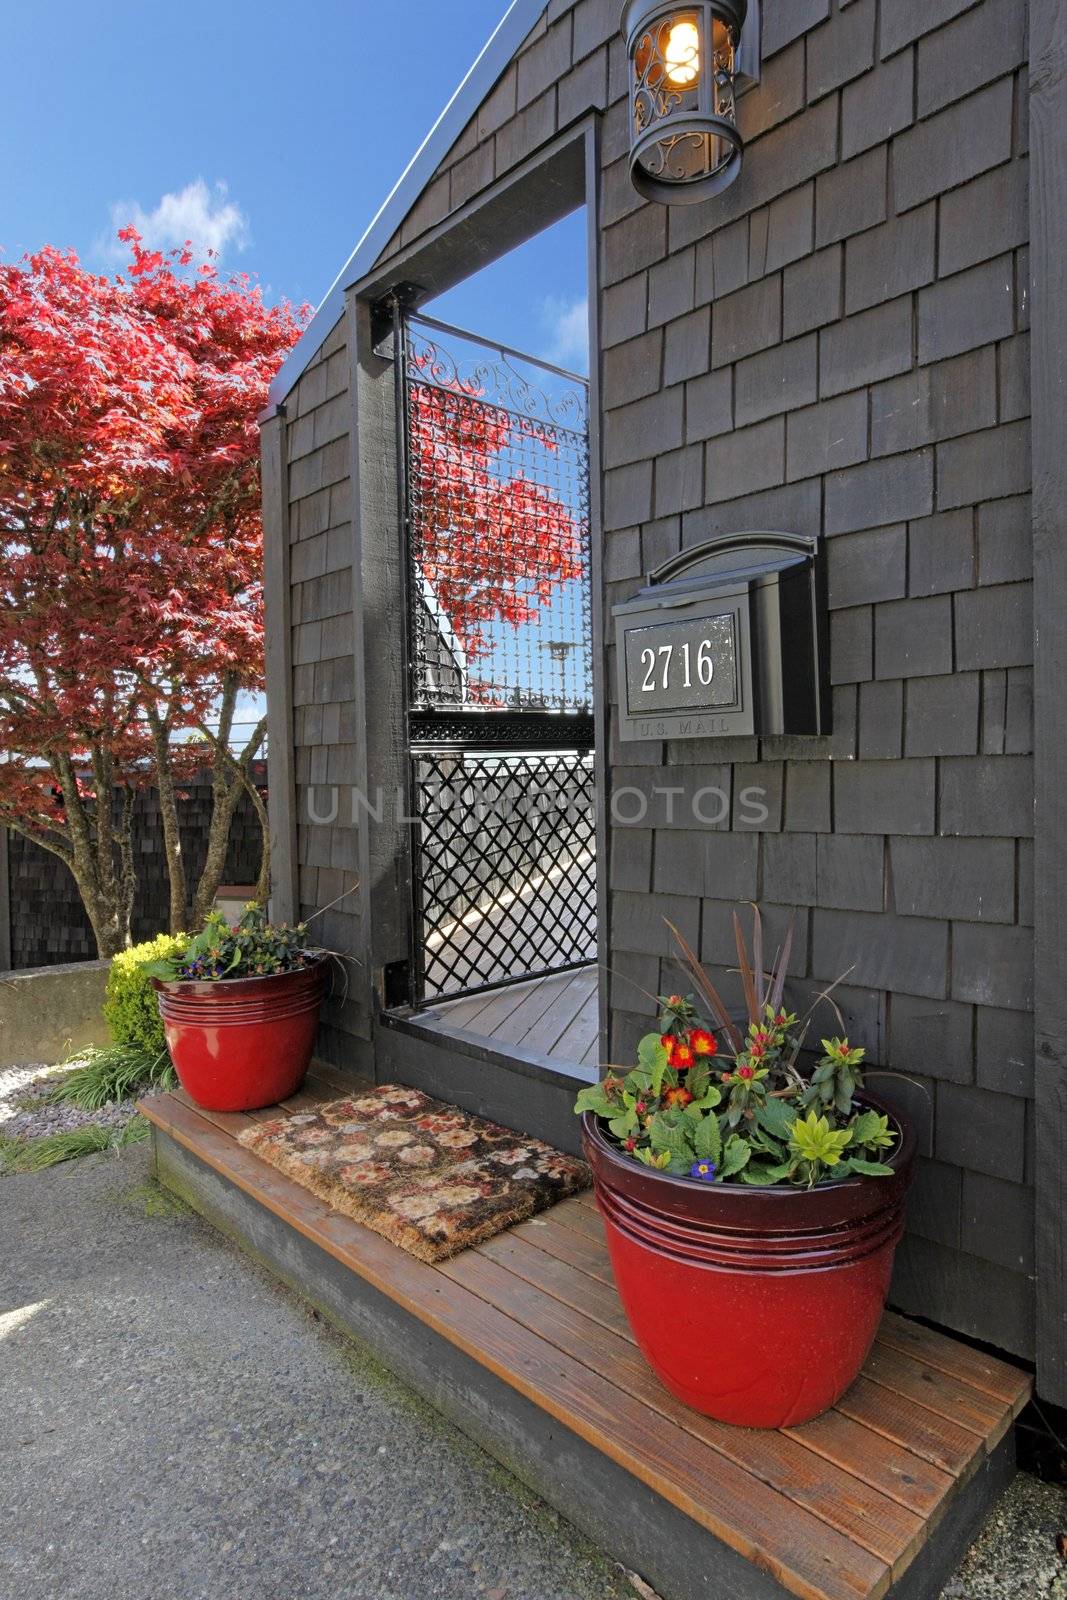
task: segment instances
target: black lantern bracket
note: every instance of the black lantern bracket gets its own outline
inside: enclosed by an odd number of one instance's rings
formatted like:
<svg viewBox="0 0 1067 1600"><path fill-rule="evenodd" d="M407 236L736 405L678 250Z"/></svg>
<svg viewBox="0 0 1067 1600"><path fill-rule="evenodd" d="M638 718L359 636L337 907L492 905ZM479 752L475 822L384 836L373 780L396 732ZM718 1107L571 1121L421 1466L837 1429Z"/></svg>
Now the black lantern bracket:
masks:
<svg viewBox="0 0 1067 1600"><path fill-rule="evenodd" d="M813 737L829 733L831 703L828 664L828 616L823 562L818 537L788 532L751 531L720 535L671 559L650 573L646 588L614 609L620 739L624 741L787 734Z"/></svg>

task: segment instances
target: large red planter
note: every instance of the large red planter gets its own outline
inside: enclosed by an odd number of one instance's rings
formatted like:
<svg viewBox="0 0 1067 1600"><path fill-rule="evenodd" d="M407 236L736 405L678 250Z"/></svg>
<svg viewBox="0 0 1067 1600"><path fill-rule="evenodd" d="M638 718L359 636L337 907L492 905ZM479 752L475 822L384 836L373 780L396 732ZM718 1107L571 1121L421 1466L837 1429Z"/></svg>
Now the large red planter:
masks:
<svg viewBox="0 0 1067 1600"><path fill-rule="evenodd" d="M204 1109L219 1111L251 1110L277 1103L296 1092L306 1075L314 1043L319 1009L328 978L328 956L319 956L306 967L270 976L216 980L154 980L168 1047L180 1083L193 1100Z"/></svg>
<svg viewBox="0 0 1067 1600"><path fill-rule="evenodd" d="M895 1248L903 1230L905 1198L914 1167L915 1141L911 1127L894 1112L888 1112L901 1137L889 1158L893 1177L846 1178L807 1189L715 1184L654 1172L621 1154L591 1112L582 1117L583 1145L590 1164L620 1298L641 1351L666 1388L692 1408L724 1422L774 1429L807 1421L831 1407L859 1374L875 1335L886 1299ZM863 1102L884 1114L889 1108L865 1094Z"/></svg>

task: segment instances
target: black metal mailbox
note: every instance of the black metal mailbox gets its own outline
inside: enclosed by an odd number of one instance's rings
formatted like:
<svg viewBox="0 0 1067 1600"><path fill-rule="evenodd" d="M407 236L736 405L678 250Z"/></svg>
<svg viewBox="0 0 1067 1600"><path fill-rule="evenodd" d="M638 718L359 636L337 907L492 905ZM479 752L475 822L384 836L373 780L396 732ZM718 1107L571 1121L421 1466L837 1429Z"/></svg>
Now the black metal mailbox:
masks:
<svg viewBox="0 0 1067 1600"><path fill-rule="evenodd" d="M614 607L621 740L637 740L783 734L816 735L830 732L827 621L822 565L816 537L780 532L746 532L716 537L675 557L650 574L648 585L635 598Z"/></svg>

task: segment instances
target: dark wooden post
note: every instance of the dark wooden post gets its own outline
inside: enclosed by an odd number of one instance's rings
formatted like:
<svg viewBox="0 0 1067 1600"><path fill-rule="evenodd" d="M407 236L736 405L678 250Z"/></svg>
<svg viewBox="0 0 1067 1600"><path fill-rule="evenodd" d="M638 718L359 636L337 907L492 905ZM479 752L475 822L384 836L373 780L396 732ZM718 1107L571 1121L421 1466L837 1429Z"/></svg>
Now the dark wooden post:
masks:
<svg viewBox="0 0 1067 1600"><path fill-rule="evenodd" d="M6 828L0 828L0 971L10 970L12 966L12 955L9 860L10 834Z"/></svg>
<svg viewBox="0 0 1067 1600"><path fill-rule="evenodd" d="M407 758L404 706L404 658L401 620L408 602L404 579L398 490L399 448L394 364L374 354L368 301L350 290L346 297L347 337L350 375L356 642L356 703L365 710L356 731L358 782L368 808L360 820L361 904L366 971L372 988L367 1001L379 1007L385 1003L385 969L410 957L413 908L411 881L411 838L406 820Z"/></svg>
<svg viewBox="0 0 1067 1600"><path fill-rule="evenodd" d="M1067 624L1063 598L1067 590L1067 251L1067 13L1059 0L1030 0L1030 222L1031 360L1035 679L1035 1029L1037 1380L1040 1393L1057 1404L1067 1404L1067 968Z"/></svg>
<svg viewBox="0 0 1067 1600"><path fill-rule="evenodd" d="M266 679L268 706L268 797L271 855L271 913L276 921L296 921L299 913L296 796L294 764L289 516L284 414L278 413L262 426L262 482L266 627Z"/></svg>

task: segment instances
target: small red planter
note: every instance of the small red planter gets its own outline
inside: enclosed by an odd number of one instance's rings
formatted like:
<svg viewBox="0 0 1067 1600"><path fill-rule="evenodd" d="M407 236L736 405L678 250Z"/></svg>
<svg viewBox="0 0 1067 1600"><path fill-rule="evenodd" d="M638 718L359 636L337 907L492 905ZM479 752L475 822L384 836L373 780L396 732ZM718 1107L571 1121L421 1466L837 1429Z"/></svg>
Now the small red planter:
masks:
<svg viewBox="0 0 1067 1600"><path fill-rule="evenodd" d="M217 1111L251 1110L277 1103L296 1092L306 1075L313 1047L320 1005L327 985L328 957L322 955L303 968L268 976L211 981L154 979L169 1052L182 1087L201 1108Z"/></svg>
<svg viewBox="0 0 1067 1600"><path fill-rule="evenodd" d="M665 1386L691 1408L730 1424L768 1428L800 1424L830 1408L859 1374L876 1333L887 1294L895 1248L903 1230L905 1198L914 1167L915 1141L911 1127L872 1096L862 1095L862 1102L889 1116L901 1136L889 1159L893 1177L841 1179L805 1189L715 1184L653 1172L620 1154L591 1112L582 1117L583 1146L591 1167L619 1294L640 1349Z"/></svg>

